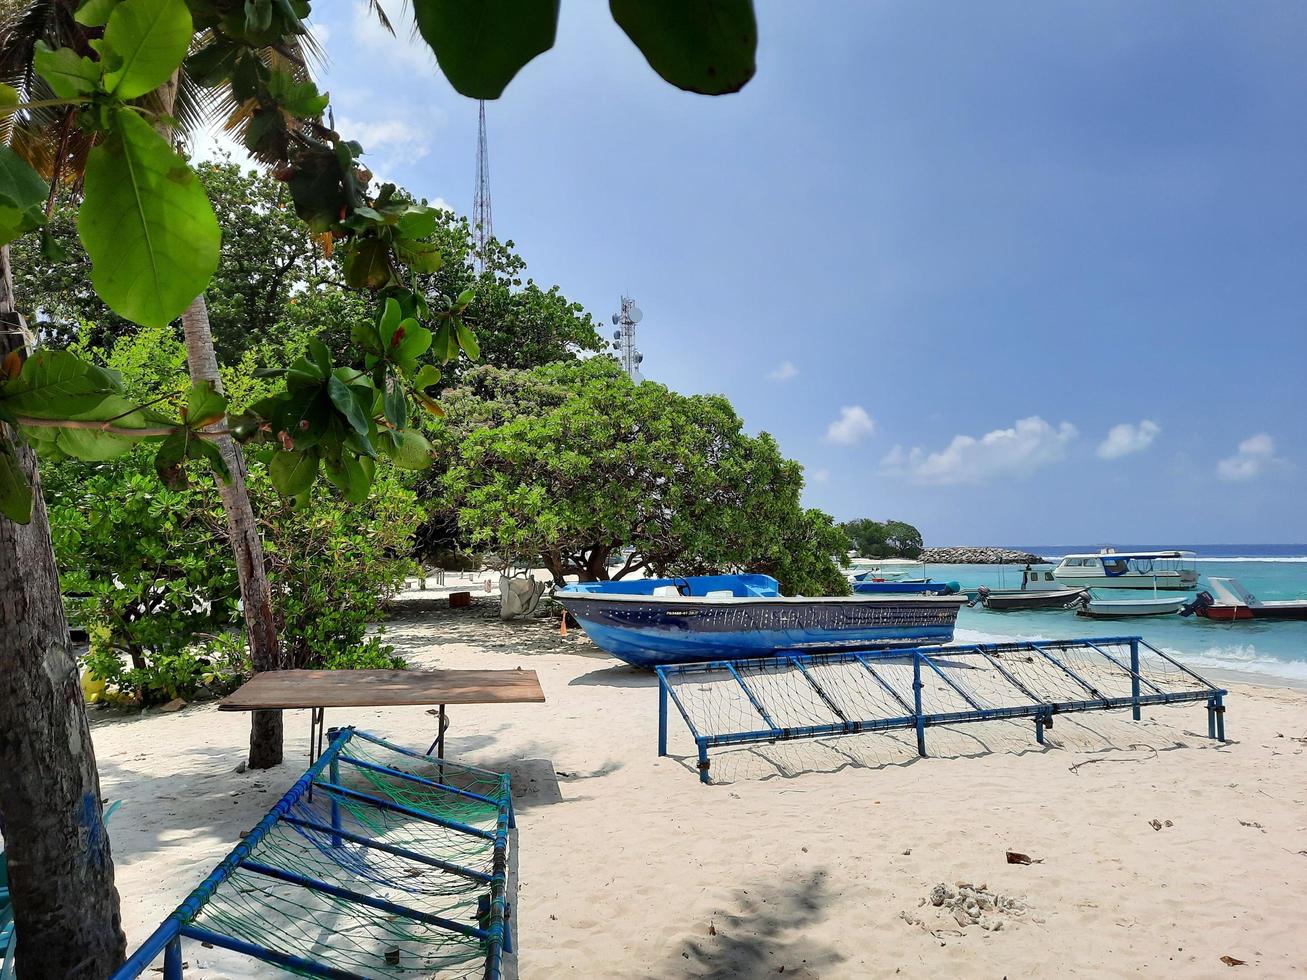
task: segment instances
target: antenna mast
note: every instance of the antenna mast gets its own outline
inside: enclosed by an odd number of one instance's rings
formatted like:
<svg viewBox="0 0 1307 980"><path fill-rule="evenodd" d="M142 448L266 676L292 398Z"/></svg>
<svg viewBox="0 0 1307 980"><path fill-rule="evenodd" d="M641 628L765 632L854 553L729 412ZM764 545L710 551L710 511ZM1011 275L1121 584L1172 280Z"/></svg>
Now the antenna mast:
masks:
<svg viewBox="0 0 1307 980"><path fill-rule="evenodd" d="M488 245L493 236L491 200L489 184L489 175L485 104L483 99L479 104L479 131L476 170L476 185L472 215L472 222L477 263L480 271L485 270Z"/></svg>
<svg viewBox="0 0 1307 980"><path fill-rule="evenodd" d="M635 346L635 326L641 321L643 314L631 297L621 296L621 312L612 314L612 323L619 328L613 333L613 347L618 352L623 368L633 382L638 383L644 380L639 369L644 356Z"/></svg>

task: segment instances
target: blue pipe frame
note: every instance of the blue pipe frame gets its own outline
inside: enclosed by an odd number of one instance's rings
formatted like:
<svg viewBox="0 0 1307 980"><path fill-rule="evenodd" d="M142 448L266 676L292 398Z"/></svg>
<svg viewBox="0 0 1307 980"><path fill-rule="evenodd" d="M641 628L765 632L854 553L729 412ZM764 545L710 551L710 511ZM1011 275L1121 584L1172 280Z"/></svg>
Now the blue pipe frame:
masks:
<svg viewBox="0 0 1307 980"><path fill-rule="evenodd" d="M915 728L918 754L926 756L925 731L928 727L991 720L1033 718L1037 743L1042 744L1055 714L1101 710L1130 709L1134 720L1139 720L1144 706L1207 701L1209 738L1226 742L1224 697L1228 693L1138 636L962 645L944 647L809 654L785 652L772 657L656 666L659 688L658 756L667 756L669 703L677 708L697 746L699 781L711 784L708 748L826 736ZM671 682L673 678L705 673L724 673L738 684L766 727L744 732L701 733ZM742 675L748 670L795 667L839 718L841 723L785 727L776 725ZM859 662L905 711L903 716L854 721L832 706L829 696L809 673L807 667ZM1032 704L983 708L942 670L937 658L965 654L979 655ZM1078 700L1052 701L1040 697L1003 667L995 655L1016 652L1032 653L1075 682L1089 697ZM1110 698L1064 663L1057 653L1069 649L1090 649L1130 677L1131 695ZM1140 673L1141 648L1173 666L1203 686L1197 690L1163 691ZM927 713L922 708L922 667L932 670L969 705L971 710ZM913 699L911 704L875 671L875 663L910 663L913 670ZM1129 666L1101 648L1110 645L1129 645ZM1146 685L1154 693L1143 693Z"/></svg>
<svg viewBox="0 0 1307 980"><path fill-rule="evenodd" d="M499 980L503 952L512 950L507 901L507 847L509 830L515 825L508 775L450 762L446 765L498 780L500 799L473 794L408 773L368 763L343 753L352 738L369 741L424 761L430 758L350 727L330 730L330 745L266 815L119 968L108 980L130 980L138 977L163 953L163 980L184 980L180 939L184 937L238 953L309 976L335 980L365 980L357 973L211 931L193 922L218 887L238 871L260 874L339 897L480 941L486 946L486 980ZM333 847L345 840L404 857L490 886L485 920L483 926L470 926L252 861L255 848L279 822L331 836ZM493 873L489 875L400 848L342 829L338 799L342 796L374 805L384 803L387 809L494 841ZM340 764L385 771L397 777L491 803L499 809L494 833L485 831L338 786ZM331 793L330 826L292 816L291 808L316 787Z"/></svg>

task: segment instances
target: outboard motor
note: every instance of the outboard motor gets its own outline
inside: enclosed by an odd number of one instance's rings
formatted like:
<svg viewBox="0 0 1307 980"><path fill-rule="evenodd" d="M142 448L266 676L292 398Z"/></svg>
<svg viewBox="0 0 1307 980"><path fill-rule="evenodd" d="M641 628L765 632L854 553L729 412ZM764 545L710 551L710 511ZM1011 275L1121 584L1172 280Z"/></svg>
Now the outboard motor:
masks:
<svg viewBox="0 0 1307 980"><path fill-rule="evenodd" d="M976 591L976 599L969 598L967 603L968 607L974 607L977 601L985 604L991 590L985 586L980 586Z"/></svg>
<svg viewBox="0 0 1307 980"><path fill-rule="evenodd" d="M1198 613L1210 607L1214 604L1214 598L1209 591L1203 590L1196 595L1195 599L1181 608L1180 613L1181 617L1187 617Z"/></svg>

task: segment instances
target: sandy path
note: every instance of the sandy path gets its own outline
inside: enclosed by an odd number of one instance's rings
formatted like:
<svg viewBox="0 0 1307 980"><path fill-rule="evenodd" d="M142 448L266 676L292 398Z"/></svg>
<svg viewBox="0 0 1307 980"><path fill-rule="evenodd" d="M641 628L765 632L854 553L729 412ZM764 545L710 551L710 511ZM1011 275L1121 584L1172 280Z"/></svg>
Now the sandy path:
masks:
<svg viewBox="0 0 1307 980"><path fill-rule="evenodd" d="M715 786L700 786L688 757L693 745L674 717L671 759L656 758L656 689L651 677L616 664L575 631L564 641L545 623L500 624L489 600L461 612L409 595L388 633L416 666L529 667L539 671L548 704L453 708L448 754L512 773L519 816L518 889L520 977L723 977L1028 976L1302 976L1307 968L1307 693L1241 686L1228 698L1228 746L1209 742L1201 704L1147 710L1140 724L1124 714L1059 717L1042 750L1026 724L995 723L928 733L932 758L919 760L906 738L874 736L786 744L714 755ZM138 942L274 802L307 763L307 713L287 713L289 762L268 773L235 773L245 751L248 719L209 706L125 718L97 712L93 730L107 797L125 800L111 827L129 941ZM935 884L961 880L1022 900L1027 912L986 916L999 930L959 926L922 902ZM419 708L329 712L329 723L351 723L425 749L434 720ZM187 947L194 978L260 974L204 966L209 951ZM1040 860L1028 867L1005 863L1009 848ZM1225 954L1248 962L1234 970L1220 961ZM1149 820L1172 821L1155 832Z"/></svg>

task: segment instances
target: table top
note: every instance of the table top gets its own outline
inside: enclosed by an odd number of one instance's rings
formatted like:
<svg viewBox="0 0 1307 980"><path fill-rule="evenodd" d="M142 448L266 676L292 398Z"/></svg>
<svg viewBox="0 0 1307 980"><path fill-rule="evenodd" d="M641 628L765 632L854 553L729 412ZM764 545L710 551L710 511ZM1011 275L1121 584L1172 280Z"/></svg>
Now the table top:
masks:
<svg viewBox="0 0 1307 980"><path fill-rule="evenodd" d="M288 670L261 672L220 703L219 710L236 711L330 707L362 707L447 704L542 703L545 699L535 670Z"/></svg>

